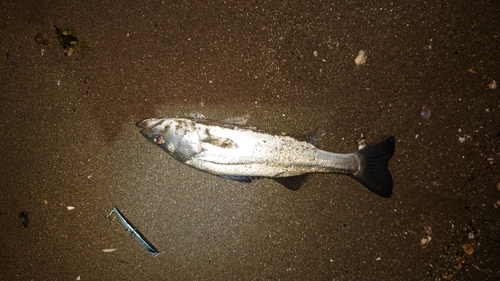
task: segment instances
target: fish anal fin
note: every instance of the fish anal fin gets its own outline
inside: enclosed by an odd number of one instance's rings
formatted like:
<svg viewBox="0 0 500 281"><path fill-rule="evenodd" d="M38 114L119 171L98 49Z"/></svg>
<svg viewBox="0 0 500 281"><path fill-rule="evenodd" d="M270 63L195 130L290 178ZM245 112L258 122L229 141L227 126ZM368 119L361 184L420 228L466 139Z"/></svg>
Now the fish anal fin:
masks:
<svg viewBox="0 0 500 281"><path fill-rule="evenodd" d="M285 177L271 178L275 181L283 185L289 189L294 191L297 190L308 180L309 174L305 174L296 176L289 177Z"/></svg>

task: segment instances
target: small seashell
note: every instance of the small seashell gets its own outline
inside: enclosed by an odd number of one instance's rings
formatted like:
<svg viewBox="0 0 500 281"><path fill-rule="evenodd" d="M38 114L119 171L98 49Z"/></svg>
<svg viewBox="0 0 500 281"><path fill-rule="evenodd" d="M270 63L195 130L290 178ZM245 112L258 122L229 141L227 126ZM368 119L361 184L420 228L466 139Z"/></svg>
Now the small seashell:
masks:
<svg viewBox="0 0 500 281"><path fill-rule="evenodd" d="M76 208L72 206L67 206L68 211L69 210L72 210Z"/></svg>

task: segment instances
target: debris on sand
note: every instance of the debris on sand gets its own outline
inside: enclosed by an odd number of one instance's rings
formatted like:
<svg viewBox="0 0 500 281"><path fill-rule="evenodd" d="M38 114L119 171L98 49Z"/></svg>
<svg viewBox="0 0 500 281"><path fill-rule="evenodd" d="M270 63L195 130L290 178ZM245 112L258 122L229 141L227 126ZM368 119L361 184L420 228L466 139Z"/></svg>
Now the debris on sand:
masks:
<svg viewBox="0 0 500 281"><path fill-rule="evenodd" d="M27 228L29 225L29 213L25 211L24 211L19 214L19 216L22 220L23 218L23 220L22 224L24 228Z"/></svg>
<svg viewBox="0 0 500 281"><path fill-rule="evenodd" d="M76 33L74 30L67 28L63 28L61 29L54 25L54 29L55 28L57 33L57 37L64 50L65 54L65 56L70 56L77 50L87 51L90 50L90 46L86 43L83 41L78 41L80 40L76 37Z"/></svg>
<svg viewBox="0 0 500 281"><path fill-rule="evenodd" d="M355 61L356 65L358 66L362 65L366 63L367 57L366 52L364 50L360 50L357 56L354 61Z"/></svg>
<svg viewBox="0 0 500 281"><path fill-rule="evenodd" d="M471 244L465 243L467 244L463 244L462 247L463 251L468 255L472 255L474 251L474 250Z"/></svg>
<svg viewBox="0 0 500 281"><path fill-rule="evenodd" d="M39 32L35 34L34 40L37 44L41 45L45 45L45 46L50 44L50 41L46 38L45 37L42 33Z"/></svg>
<svg viewBox="0 0 500 281"><path fill-rule="evenodd" d="M5 54L6 56L6 58L13 66L18 67L19 67L19 65L15 60L11 54L7 53Z"/></svg>
<svg viewBox="0 0 500 281"><path fill-rule="evenodd" d="M106 253L113 252L117 250L116 248L111 248L109 249L103 249L102 251Z"/></svg>
<svg viewBox="0 0 500 281"><path fill-rule="evenodd" d="M497 87L497 82L495 80L491 80L493 81L489 84L488 85L489 88L493 90L495 90Z"/></svg>
<svg viewBox="0 0 500 281"><path fill-rule="evenodd" d="M422 118L427 120L428 119L431 117L431 112L430 108L425 105L423 105L420 112L420 117L422 117Z"/></svg>
<svg viewBox="0 0 500 281"><path fill-rule="evenodd" d="M429 244L432 239L432 233L433 235L432 229L430 226L426 226L425 228L424 226L424 231L425 235L421 238L420 243L420 247L421 245L422 249L426 249L429 245Z"/></svg>

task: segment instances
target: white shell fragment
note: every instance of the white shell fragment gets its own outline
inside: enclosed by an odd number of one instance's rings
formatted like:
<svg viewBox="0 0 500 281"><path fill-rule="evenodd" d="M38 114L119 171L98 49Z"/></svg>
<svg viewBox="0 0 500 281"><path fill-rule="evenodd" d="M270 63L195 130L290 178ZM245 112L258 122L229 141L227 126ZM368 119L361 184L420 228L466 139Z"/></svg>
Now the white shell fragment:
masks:
<svg viewBox="0 0 500 281"><path fill-rule="evenodd" d="M72 210L76 208L72 206L67 206L68 211L69 210Z"/></svg>
<svg viewBox="0 0 500 281"><path fill-rule="evenodd" d="M354 61L355 61L356 65L358 66L362 65L366 63L367 57L366 52L364 50L360 50L357 56Z"/></svg>
<svg viewBox="0 0 500 281"><path fill-rule="evenodd" d="M111 248L109 249L103 249L102 251L106 253L113 252L117 250L116 248Z"/></svg>

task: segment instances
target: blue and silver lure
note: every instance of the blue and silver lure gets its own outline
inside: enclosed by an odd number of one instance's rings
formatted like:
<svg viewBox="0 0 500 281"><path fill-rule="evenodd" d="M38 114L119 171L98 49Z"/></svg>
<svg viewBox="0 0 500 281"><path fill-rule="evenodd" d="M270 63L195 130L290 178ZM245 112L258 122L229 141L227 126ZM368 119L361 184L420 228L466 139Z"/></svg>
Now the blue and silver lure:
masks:
<svg viewBox="0 0 500 281"><path fill-rule="evenodd" d="M108 218L112 215L113 211L114 212L116 216L129 233L131 234L136 241L154 256L157 256L159 253L155 247L133 226L115 206L110 213L105 217Z"/></svg>

